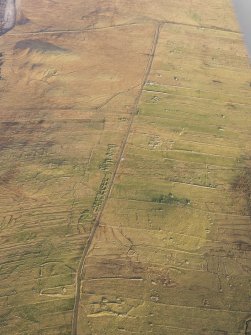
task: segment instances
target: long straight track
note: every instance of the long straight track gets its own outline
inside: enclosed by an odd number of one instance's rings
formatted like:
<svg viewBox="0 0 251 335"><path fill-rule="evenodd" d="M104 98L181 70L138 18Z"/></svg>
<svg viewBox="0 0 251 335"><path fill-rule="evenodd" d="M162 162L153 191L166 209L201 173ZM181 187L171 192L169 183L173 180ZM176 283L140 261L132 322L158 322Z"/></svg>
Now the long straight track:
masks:
<svg viewBox="0 0 251 335"><path fill-rule="evenodd" d="M78 333L77 327L78 321L79 310L79 306L81 294L81 286L86 258L94 237L97 229L99 226L101 217L112 189L113 184L120 166L121 161L124 154L133 123L135 115L137 114L137 110L140 99L145 85L148 79L152 66L155 55L160 33L161 28L164 23L157 23L151 47L149 54L149 58L138 94L132 107L131 116L125 136L120 148L119 156L112 175L105 198L98 214L93 225L91 232L81 257L76 275L76 281L75 300L73 312L72 325L72 335L77 335Z"/></svg>

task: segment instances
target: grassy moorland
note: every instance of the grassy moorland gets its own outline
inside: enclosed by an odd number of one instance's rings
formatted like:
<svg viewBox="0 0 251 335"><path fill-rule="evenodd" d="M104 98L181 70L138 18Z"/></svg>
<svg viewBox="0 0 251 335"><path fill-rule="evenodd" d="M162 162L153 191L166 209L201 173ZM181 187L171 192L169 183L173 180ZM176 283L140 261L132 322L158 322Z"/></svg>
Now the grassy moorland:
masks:
<svg viewBox="0 0 251 335"><path fill-rule="evenodd" d="M103 335L107 334L230 335L248 335L251 331L250 268L251 165L250 160L251 120L250 69L241 36L229 0L213 0L210 6L198 0L142 1L86 0L33 2L24 0L19 4L16 28L0 37L1 67L0 94L1 98L0 121L0 227L1 247L0 284L0 333L7 335Z"/></svg>

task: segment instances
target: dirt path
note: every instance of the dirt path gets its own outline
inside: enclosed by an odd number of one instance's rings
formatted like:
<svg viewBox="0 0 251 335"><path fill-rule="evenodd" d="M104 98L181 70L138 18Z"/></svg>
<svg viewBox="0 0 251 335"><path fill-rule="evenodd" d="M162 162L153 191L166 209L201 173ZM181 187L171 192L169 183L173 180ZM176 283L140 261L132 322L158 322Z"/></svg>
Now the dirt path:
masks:
<svg viewBox="0 0 251 335"><path fill-rule="evenodd" d="M72 327L72 335L77 335L77 325L78 321L79 305L81 293L81 284L84 267L87 254L91 245L97 229L99 226L101 217L107 201L111 192L113 184L120 166L131 130L134 119L141 96L145 85L148 79L149 73L150 73L158 42L161 26L162 28L163 23L157 23L154 35L153 40L149 54L149 58L139 92L135 100L134 104L132 108L132 112L127 131L124 139L121 145L118 159L114 169L114 171L109 184L108 190L104 199L103 203L97 216L88 240L80 260L78 269L76 275L76 283L75 300L73 312Z"/></svg>

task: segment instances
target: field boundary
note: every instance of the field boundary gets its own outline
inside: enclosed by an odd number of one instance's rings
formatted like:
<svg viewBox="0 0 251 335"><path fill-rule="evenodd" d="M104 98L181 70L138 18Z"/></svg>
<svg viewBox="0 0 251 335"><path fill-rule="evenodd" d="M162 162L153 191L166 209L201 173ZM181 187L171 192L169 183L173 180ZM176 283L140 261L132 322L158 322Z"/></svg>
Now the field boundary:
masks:
<svg viewBox="0 0 251 335"><path fill-rule="evenodd" d="M76 284L75 295L75 301L73 310L72 325L72 335L78 335L77 327L79 311L79 306L81 294L81 286L83 274L84 267L87 255L91 245L97 229L99 227L100 221L102 215L108 199L110 195L114 181L117 175L118 170L124 154L127 143L131 130L137 110L140 99L145 85L148 79L152 66L155 55L160 33L161 28L164 24L157 22L156 26L153 39L149 53L148 63L147 64L139 91L131 110L131 116L126 133L124 139L121 144L118 158L111 178L109 184L106 194L98 214L93 225L92 229L81 257L76 275L75 286Z"/></svg>

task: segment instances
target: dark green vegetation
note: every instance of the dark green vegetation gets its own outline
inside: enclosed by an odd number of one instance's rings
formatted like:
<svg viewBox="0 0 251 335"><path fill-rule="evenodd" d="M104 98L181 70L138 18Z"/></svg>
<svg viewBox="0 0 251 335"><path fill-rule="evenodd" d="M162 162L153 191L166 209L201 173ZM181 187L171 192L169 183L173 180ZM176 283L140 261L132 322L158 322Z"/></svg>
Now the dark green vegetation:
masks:
<svg viewBox="0 0 251 335"><path fill-rule="evenodd" d="M153 198L152 201L155 202L165 204L173 204L188 205L190 204L190 200L185 198L179 198L174 195L171 193L167 194L169 195L163 195L163 194Z"/></svg>

